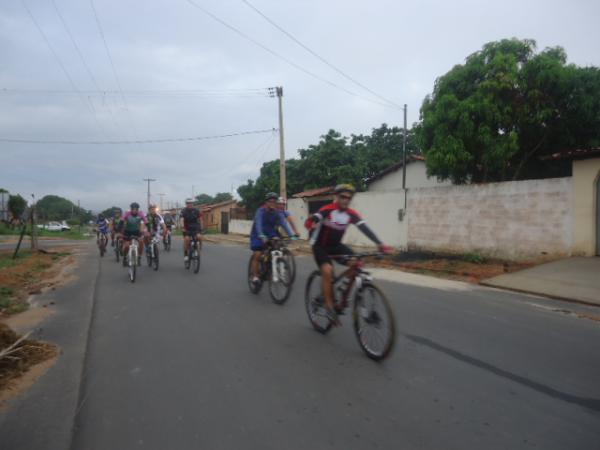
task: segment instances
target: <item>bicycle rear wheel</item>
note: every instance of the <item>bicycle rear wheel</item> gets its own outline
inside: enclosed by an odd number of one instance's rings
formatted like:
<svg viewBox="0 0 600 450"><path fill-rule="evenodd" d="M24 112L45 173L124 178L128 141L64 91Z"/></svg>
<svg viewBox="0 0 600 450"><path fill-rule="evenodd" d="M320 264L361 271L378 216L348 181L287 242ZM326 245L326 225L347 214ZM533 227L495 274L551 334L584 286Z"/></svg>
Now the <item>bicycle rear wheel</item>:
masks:
<svg viewBox="0 0 600 450"><path fill-rule="evenodd" d="M368 357L374 360L381 360L387 357L390 353L393 347L395 340L395 323L393 314L388 301L383 292L378 287L367 281L355 295L354 301L353 320L355 334L361 347Z"/></svg>
<svg viewBox="0 0 600 450"><path fill-rule="evenodd" d="M322 280L320 272L319 270L312 272L307 281L305 291L305 305L309 320L314 329L323 334L326 334L333 326L326 313L325 303L322 292Z"/></svg>
<svg viewBox="0 0 600 450"><path fill-rule="evenodd" d="M291 273L287 261L282 257L277 259L275 267L276 273L272 270L269 279L269 292L273 302L280 305L286 302L291 292L292 283L291 278ZM277 281L274 280L276 274L277 277Z"/></svg>
<svg viewBox="0 0 600 450"><path fill-rule="evenodd" d="M115 243L115 247L114 247L116 262L118 263L120 260L120 239L117 239Z"/></svg>

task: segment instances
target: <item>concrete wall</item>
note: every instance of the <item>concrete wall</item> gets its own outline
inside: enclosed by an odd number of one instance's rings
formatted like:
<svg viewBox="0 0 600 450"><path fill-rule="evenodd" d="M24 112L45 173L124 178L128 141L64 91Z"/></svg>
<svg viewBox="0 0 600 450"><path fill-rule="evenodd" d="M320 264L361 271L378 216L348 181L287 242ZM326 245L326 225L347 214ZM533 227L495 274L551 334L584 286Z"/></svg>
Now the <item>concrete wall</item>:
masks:
<svg viewBox="0 0 600 450"><path fill-rule="evenodd" d="M576 161L573 161L573 184L574 216L574 238L573 255L592 256L596 255L597 223L597 184L600 180L600 158L596 158Z"/></svg>
<svg viewBox="0 0 600 450"><path fill-rule="evenodd" d="M367 192L357 193L352 202L351 207L355 209L360 213L380 239L389 245L400 248L406 248L407 231L406 220L398 221L398 210L403 208L405 195L401 192ZM307 239L309 235L303 226L308 214L308 204L302 199L293 199L288 201L288 207L300 229L302 238ZM355 227L351 226L344 238L344 242L350 245L374 245L371 241L367 238Z"/></svg>
<svg viewBox="0 0 600 450"><path fill-rule="evenodd" d="M451 185L450 181L440 182L434 177L427 177L425 161L413 161L406 165L406 188L444 186ZM384 176L380 179L369 184L368 190L380 192L402 191L402 184L403 172L401 168Z"/></svg>
<svg viewBox="0 0 600 450"><path fill-rule="evenodd" d="M571 254L573 239L572 212L572 178L559 178L558 179L534 180L487 184L414 189L408 191L408 248L466 253L477 252L490 256L512 259L524 259L547 255L562 256Z"/></svg>
<svg viewBox="0 0 600 450"><path fill-rule="evenodd" d="M234 219L229 222L229 233L238 234L249 236L250 234L253 222L252 220L242 220Z"/></svg>

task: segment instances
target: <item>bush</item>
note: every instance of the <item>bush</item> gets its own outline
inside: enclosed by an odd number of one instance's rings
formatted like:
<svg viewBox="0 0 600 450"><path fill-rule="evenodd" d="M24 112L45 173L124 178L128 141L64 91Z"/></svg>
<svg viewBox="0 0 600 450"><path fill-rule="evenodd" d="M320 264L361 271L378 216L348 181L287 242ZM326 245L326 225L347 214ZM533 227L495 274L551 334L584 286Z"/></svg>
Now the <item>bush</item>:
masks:
<svg viewBox="0 0 600 450"><path fill-rule="evenodd" d="M464 261L476 264L482 264L486 262L486 258L480 254L478 253L468 253L463 256Z"/></svg>

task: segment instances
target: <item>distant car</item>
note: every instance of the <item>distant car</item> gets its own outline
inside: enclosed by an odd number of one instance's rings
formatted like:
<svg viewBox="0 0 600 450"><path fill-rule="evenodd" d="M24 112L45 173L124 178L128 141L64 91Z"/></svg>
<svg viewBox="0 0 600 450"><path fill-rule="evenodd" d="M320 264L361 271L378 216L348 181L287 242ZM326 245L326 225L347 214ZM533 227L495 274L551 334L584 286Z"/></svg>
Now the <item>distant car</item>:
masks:
<svg viewBox="0 0 600 450"><path fill-rule="evenodd" d="M63 222L50 222L47 224L39 224L38 227L45 230L50 231L69 231L71 228L67 225L65 221L61 221Z"/></svg>

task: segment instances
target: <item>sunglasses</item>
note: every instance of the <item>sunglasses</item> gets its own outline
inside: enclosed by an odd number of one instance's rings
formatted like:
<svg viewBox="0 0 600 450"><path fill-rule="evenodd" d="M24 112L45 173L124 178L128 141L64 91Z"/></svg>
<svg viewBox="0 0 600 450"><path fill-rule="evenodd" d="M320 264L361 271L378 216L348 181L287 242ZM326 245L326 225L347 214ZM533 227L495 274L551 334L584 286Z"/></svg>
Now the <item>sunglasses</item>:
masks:
<svg viewBox="0 0 600 450"><path fill-rule="evenodd" d="M352 196L346 195L339 195L340 199L348 200L352 200Z"/></svg>

